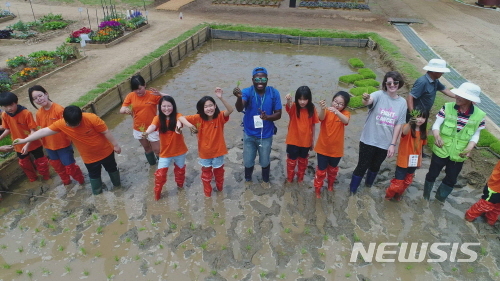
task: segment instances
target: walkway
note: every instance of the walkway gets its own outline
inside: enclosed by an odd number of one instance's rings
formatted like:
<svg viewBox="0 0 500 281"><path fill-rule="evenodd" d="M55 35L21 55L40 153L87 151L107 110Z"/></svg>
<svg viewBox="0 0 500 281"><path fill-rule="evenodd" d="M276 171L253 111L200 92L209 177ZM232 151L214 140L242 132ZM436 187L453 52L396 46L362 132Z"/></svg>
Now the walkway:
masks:
<svg viewBox="0 0 500 281"><path fill-rule="evenodd" d="M408 24L400 23L394 23L393 25L397 28L415 49L424 59L428 61L434 58L440 58L440 56L433 51L418 35ZM480 96L481 102L477 106L484 111L491 120L498 126L500 126L500 106L499 106L483 93L482 92ZM445 73L443 76L455 87L457 88L463 83L468 81L463 77L452 67L448 66L450 73Z"/></svg>

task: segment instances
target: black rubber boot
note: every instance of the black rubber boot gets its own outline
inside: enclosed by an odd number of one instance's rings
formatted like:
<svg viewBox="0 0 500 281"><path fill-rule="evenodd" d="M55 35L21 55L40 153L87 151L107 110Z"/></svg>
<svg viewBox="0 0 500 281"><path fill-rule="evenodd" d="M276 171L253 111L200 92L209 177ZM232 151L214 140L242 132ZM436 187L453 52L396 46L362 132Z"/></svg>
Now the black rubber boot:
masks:
<svg viewBox="0 0 500 281"><path fill-rule="evenodd" d="M268 183L269 181L270 169L270 165L266 167L263 167L262 170L262 176L263 182L264 182Z"/></svg>
<svg viewBox="0 0 500 281"><path fill-rule="evenodd" d="M155 154L153 153L155 152L151 152L149 153L145 153L146 158L148 162L151 166L156 164L157 163L157 159Z"/></svg>
<svg viewBox="0 0 500 281"><path fill-rule="evenodd" d="M120 174L118 170L117 171L109 173L108 173L112 183L114 187L119 187L121 185Z"/></svg>
<svg viewBox="0 0 500 281"><path fill-rule="evenodd" d="M434 182L431 182L425 181L424 185L424 189L423 194L424 199L429 200L430 200L430 195L434 185Z"/></svg>
<svg viewBox="0 0 500 281"><path fill-rule="evenodd" d="M100 178L94 179L90 178L90 182L92 190L93 195L97 195L102 193L102 179Z"/></svg>
<svg viewBox="0 0 500 281"><path fill-rule="evenodd" d="M249 182L252 181L252 176L254 168L254 166L253 166L249 168L245 167L245 181Z"/></svg>
<svg viewBox="0 0 500 281"><path fill-rule="evenodd" d="M436 192L435 198L441 202L443 202L444 203L446 199L452 191L453 189L453 187L451 187L443 183L441 183Z"/></svg>

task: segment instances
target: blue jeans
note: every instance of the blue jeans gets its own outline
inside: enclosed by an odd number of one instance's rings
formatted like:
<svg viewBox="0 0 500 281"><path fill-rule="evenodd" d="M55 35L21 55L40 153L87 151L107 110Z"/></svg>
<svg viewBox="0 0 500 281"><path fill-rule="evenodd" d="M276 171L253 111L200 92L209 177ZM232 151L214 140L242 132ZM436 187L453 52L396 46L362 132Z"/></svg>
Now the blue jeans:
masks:
<svg viewBox="0 0 500 281"><path fill-rule="evenodd" d="M243 160L245 168L252 168L255 164L255 158L258 151L259 157L259 162L261 167L268 167L270 164L270 156L273 137L265 138L261 139L260 137L254 136L249 136L244 133L243 136Z"/></svg>
<svg viewBox="0 0 500 281"><path fill-rule="evenodd" d="M224 165L224 155L221 156L209 159L204 159L200 158L198 163L202 166L205 167L209 167L218 168Z"/></svg>
<svg viewBox="0 0 500 281"><path fill-rule="evenodd" d="M71 165L69 164L75 163L74 154L74 152L71 144L67 147L56 150L46 149L47 154L49 159L52 160L60 160L63 165L66 166Z"/></svg>
<svg viewBox="0 0 500 281"><path fill-rule="evenodd" d="M184 167L185 165L186 153L184 154L172 157L164 158L160 158L158 162L158 169L164 168L168 168L170 165L172 161L180 168Z"/></svg>

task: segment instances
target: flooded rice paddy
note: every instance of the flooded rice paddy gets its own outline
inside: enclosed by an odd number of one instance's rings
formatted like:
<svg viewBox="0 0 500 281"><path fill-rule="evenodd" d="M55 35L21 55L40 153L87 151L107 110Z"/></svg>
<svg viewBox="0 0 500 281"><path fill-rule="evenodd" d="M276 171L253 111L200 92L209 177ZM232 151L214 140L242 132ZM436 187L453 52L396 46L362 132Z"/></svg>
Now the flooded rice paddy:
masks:
<svg viewBox="0 0 500 281"><path fill-rule="evenodd" d="M395 159L386 160L373 188L362 188L356 196L348 197L350 176L357 162L359 137L366 113L364 109L353 111L351 121L346 130L345 156L340 163L340 171L334 192L323 191L321 199L316 199L311 187L316 163L315 154L311 153L304 184L285 185L285 144L288 116L283 112L271 155L271 189L264 189L260 184L260 167L256 166L252 185L245 185L242 162L242 141L241 114L235 111L226 125L225 134L229 152L225 159L225 183L223 192L214 192L211 198L205 198L200 179L200 167L197 163L197 139L185 129L184 134L188 149L185 190L177 190L171 168L160 201L153 201L153 176L156 166L149 166L138 141L131 137L131 117L118 114L118 108L104 118L122 147L122 152L117 158L123 186L114 190L107 174L103 170L103 179L107 189L103 194L92 197L89 184L64 186L54 173L50 181L20 182L0 203L0 280L66 280L77 279L100 280L499 280L500 243L498 226L490 227L481 217L473 223L464 222L463 214L479 197L481 183L455 190L444 205L435 201L427 202L422 199L423 180L430 159L424 159L424 168L417 171L417 177L401 202L384 201L385 190L394 173ZM212 40L187 58L177 67L150 85L170 94L176 99L179 112L186 115L196 113L195 104L202 95L212 95L216 86L222 87L229 102L234 105L235 98L231 93L238 80L246 87L250 85L251 71L256 66L268 67L269 85L274 86L284 95L305 84L311 87L315 101L324 98L331 100L333 92L346 89L337 84L338 76L353 73L346 61L352 57L360 58L382 78L382 68L364 49L316 46L298 46L282 44L216 41ZM477 261L462 263L449 259L439 263L426 262L427 258L435 258L432 253L427 253L426 260L419 263L365 261L361 258L350 262L354 242L362 242L366 247L373 242L481 243L471 249L478 253ZM465 186L470 175L465 168L459 181ZM79 157L76 162L84 168Z"/></svg>

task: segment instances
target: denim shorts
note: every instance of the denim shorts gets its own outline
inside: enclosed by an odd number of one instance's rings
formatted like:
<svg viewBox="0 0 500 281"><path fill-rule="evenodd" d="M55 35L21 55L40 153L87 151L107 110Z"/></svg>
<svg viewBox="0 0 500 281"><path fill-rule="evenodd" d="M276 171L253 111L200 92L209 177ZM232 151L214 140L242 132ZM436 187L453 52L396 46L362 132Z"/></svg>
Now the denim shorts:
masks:
<svg viewBox="0 0 500 281"><path fill-rule="evenodd" d="M224 165L224 155L218 157L209 159L202 159L200 158L198 163L202 166L205 167L209 167L218 168Z"/></svg>
<svg viewBox="0 0 500 281"><path fill-rule="evenodd" d="M159 158L158 165L158 169L164 168L168 168L170 165L172 161L180 168L184 167L185 165L186 155L187 153L184 154L172 157L164 158Z"/></svg>
<svg viewBox="0 0 500 281"><path fill-rule="evenodd" d="M243 146L243 160L245 168L252 168L255 164L255 159L258 151L259 157L259 162L261 167L268 167L270 164L270 156L273 137L266 138L262 138L255 136L249 136L244 133L243 140L244 145Z"/></svg>
<svg viewBox="0 0 500 281"><path fill-rule="evenodd" d="M56 150L46 149L47 154L49 159L52 160L60 160L64 166L67 166L73 163L75 163L74 155L74 151L71 144L67 147Z"/></svg>

